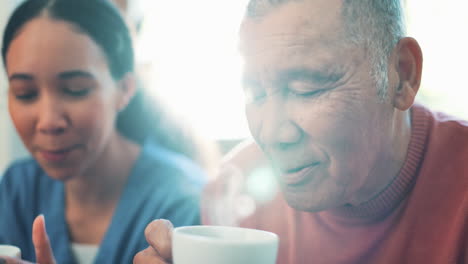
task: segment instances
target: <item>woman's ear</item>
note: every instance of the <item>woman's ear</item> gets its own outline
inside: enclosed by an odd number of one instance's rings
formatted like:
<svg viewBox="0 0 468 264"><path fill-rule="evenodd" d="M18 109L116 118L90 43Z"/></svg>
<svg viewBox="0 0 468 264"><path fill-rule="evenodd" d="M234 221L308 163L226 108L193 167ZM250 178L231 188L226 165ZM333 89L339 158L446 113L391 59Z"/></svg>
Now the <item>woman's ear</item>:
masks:
<svg viewBox="0 0 468 264"><path fill-rule="evenodd" d="M131 72L127 73L127 75L126 73L122 79L118 81L118 87L119 91L117 101L117 109L119 112L124 110L126 108L130 101L133 97L136 91L137 87L137 83L135 74Z"/></svg>
<svg viewBox="0 0 468 264"><path fill-rule="evenodd" d="M393 103L396 108L402 111L409 109L413 104L421 83L423 58L421 49L417 41L412 38L406 37L401 39L395 47L396 65L397 74L399 79L398 85L394 94Z"/></svg>

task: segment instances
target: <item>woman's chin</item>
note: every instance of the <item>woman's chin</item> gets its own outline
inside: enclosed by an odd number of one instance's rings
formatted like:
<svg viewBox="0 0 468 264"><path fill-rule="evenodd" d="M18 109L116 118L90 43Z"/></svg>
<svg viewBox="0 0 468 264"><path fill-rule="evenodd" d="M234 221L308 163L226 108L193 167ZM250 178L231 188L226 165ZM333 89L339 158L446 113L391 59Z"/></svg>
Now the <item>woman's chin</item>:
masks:
<svg viewBox="0 0 468 264"><path fill-rule="evenodd" d="M67 168L44 168L43 166L44 171L46 172L49 177L55 180L64 182L69 180L73 179L76 174L76 170L75 169Z"/></svg>

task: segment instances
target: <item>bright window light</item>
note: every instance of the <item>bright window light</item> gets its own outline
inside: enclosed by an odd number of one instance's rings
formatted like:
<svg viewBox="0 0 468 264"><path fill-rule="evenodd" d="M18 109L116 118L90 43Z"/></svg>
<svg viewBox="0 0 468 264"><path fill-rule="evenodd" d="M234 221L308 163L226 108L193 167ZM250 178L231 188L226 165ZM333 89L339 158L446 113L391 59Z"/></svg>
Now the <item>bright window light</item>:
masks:
<svg viewBox="0 0 468 264"><path fill-rule="evenodd" d="M171 1L152 0L141 2L146 13L137 48L139 64L151 64L149 72L150 82L149 88L154 93L179 116L194 127L198 132L212 139L223 139L244 138L249 135L244 114L243 92L240 85L241 61L237 47L238 27L244 11L245 1L222 1L216 0L194 1Z"/></svg>
<svg viewBox="0 0 468 264"><path fill-rule="evenodd" d="M149 75L151 80L150 90L165 102L171 109L202 134L214 139L244 138L249 135L243 110L243 96L240 84L241 61L237 51L238 26L247 0L225 1L214 0L194 1L139 0L145 11L145 21L137 50L140 62L152 65ZM423 81L418 100L434 109L468 118L468 109L465 105L468 89L463 79L468 59L468 39L465 28L468 24L468 16L464 15L468 5L466 1L454 0L439 1L435 0L406 0L409 35L414 36L421 44L424 55Z"/></svg>
<svg viewBox="0 0 468 264"><path fill-rule="evenodd" d="M465 14L468 9L468 2L460 0L407 0L408 34L416 38L422 47L424 59L422 85L419 94L419 100L434 109L455 115L463 118L468 119L468 108L466 103L468 99L468 85L464 77L467 69L468 55L468 35L466 28L468 25L468 16Z"/></svg>

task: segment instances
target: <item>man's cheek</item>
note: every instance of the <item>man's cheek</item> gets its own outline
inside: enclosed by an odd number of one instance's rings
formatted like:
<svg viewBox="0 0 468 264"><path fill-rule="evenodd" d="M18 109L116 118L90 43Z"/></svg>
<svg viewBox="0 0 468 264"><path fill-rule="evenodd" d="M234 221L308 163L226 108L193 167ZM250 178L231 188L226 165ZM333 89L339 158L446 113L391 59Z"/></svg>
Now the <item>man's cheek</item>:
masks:
<svg viewBox="0 0 468 264"><path fill-rule="evenodd" d="M246 112L246 116L248 123L249 129L251 134L254 138L257 141L259 138L260 133L261 121L260 119L253 109L247 109Z"/></svg>

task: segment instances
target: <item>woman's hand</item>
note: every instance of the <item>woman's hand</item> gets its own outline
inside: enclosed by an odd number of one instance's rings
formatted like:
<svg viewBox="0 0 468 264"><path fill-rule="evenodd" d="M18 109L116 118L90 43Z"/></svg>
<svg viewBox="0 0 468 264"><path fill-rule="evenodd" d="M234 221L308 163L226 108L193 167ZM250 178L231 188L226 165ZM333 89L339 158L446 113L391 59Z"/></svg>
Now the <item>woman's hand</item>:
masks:
<svg viewBox="0 0 468 264"><path fill-rule="evenodd" d="M47 233L45 225L45 220L43 215L39 215L33 222L32 235L32 239L35 250L36 257L37 263L42 264L54 264L56 263ZM29 262L17 259L5 257L0 257L0 264L31 264ZM2 258L4 261L2 263Z"/></svg>
<svg viewBox="0 0 468 264"><path fill-rule="evenodd" d="M44 264L54 264L56 263L47 233L45 223L45 219L43 215L40 215L34 220L33 225L32 234L32 238L35 250L36 258L37 263Z"/></svg>

